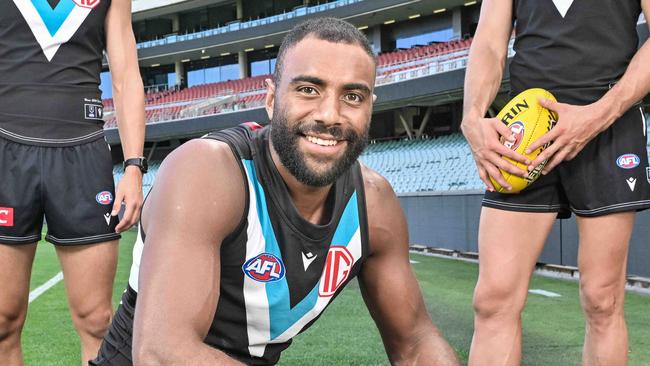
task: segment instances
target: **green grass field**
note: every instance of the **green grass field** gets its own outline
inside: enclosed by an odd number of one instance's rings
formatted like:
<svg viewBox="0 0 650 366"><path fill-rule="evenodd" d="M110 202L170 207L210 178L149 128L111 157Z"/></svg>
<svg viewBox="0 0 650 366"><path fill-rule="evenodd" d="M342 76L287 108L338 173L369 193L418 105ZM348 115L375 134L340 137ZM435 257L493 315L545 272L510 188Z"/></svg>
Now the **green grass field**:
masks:
<svg viewBox="0 0 650 366"><path fill-rule="evenodd" d="M360 296L358 285L353 281L315 325L296 339L291 347L283 353L280 365L388 365L379 336ZM579 365L583 334L583 324L576 283L535 276L530 287L560 293L562 297L552 298L531 294L524 315L524 365ZM471 294L477 274L477 264L412 254L412 259L418 262L413 264L433 319L463 360L467 360L472 331ZM79 344L69 317L63 284L60 282L31 303L23 335L23 343L26 366L79 365ZM630 365L650 366L650 297L628 293L626 300L626 310L630 336ZM38 287L59 272L59 265L52 245L44 243L39 246L32 276L32 289ZM135 232L129 232L122 236L119 265L114 292L114 302L116 306L128 279L132 245L135 239Z"/></svg>

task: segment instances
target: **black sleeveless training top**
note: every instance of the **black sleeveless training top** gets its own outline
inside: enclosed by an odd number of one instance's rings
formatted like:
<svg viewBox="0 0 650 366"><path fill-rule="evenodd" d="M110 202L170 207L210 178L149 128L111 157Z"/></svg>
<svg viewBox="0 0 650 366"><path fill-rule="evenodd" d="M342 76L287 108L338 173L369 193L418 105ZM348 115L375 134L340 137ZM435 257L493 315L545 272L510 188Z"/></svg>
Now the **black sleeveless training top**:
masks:
<svg viewBox="0 0 650 366"><path fill-rule="evenodd" d="M600 98L608 89L610 85L621 78L638 47L638 38L636 26L641 10L640 0L513 0L513 16L516 23L515 55L510 66L510 78L512 94L515 95L528 88L539 87L549 90L561 101L582 104L588 104Z"/></svg>
<svg viewBox="0 0 650 366"><path fill-rule="evenodd" d="M204 342L247 364L258 365L275 364L280 359L280 353L290 345L292 338L309 327L319 316L350 280L357 276L368 254L368 229L363 179L358 161L336 181L327 200L331 218L329 224L315 225L305 220L295 207L285 184L271 158L269 147L270 127L261 128L256 124L249 123L210 134L204 137L228 143L239 162L247 190L246 208L239 227L223 241L221 248L220 295L212 324ZM105 339L118 344L118 338L130 338L135 303L137 295L140 258L147 237L142 229L135 245L129 285L112 327L121 324L120 329L111 329Z"/></svg>
<svg viewBox="0 0 650 366"><path fill-rule="evenodd" d="M103 136L103 111L99 87L105 38L104 23L111 0L0 0L0 136L16 141L29 144L62 146L83 143Z"/></svg>

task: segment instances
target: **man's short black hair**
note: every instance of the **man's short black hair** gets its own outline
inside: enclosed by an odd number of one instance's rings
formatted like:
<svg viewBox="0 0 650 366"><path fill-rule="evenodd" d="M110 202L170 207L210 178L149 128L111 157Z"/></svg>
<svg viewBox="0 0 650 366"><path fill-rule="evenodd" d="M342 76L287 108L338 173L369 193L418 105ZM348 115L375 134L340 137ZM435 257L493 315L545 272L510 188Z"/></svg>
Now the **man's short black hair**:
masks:
<svg viewBox="0 0 650 366"><path fill-rule="evenodd" d="M274 72L274 81L278 84L280 81L284 62L284 58L287 51L308 36L313 36L318 39L336 43L355 44L362 48L376 63L376 59L369 42L365 35L361 32L353 25L345 21L335 18L327 17L309 19L296 25L284 38L280 46L276 60Z"/></svg>

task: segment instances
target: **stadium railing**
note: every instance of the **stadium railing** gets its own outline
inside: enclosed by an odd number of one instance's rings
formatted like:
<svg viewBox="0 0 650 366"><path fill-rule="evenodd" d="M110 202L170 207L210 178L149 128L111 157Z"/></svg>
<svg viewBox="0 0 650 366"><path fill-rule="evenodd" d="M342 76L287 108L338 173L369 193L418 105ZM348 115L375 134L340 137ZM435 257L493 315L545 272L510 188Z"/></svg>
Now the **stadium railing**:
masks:
<svg viewBox="0 0 650 366"><path fill-rule="evenodd" d="M158 46L180 42L195 39L207 37L219 34L238 31L244 29L265 25L298 17L306 15L320 12L360 2L365 0L338 0L333 2L318 5L302 7L297 8L289 12L259 19L246 21L233 21L224 26L207 30L180 35L170 35L160 39L142 42L137 44L138 49Z"/></svg>

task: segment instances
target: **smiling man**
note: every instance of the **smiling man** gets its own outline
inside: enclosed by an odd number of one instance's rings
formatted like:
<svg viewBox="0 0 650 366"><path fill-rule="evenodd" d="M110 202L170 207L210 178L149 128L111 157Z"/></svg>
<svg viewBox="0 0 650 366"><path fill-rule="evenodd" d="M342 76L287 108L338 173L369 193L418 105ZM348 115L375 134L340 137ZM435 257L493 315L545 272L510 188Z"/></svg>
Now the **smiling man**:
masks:
<svg viewBox="0 0 650 366"><path fill-rule="evenodd" d="M372 107L376 63L366 38L352 25L333 18L312 19L297 26L286 36L280 49L273 81L268 80L266 107L272 125L263 128L251 123L211 134L183 145L165 160L142 213L140 236L134 250L134 261L128 287L94 365L184 365L275 364L296 335L310 326L350 280L358 276L365 301L381 333L391 363L418 365L457 365L455 354L430 320L408 258L408 237L405 219L396 196L385 179L356 161L367 143Z"/></svg>

